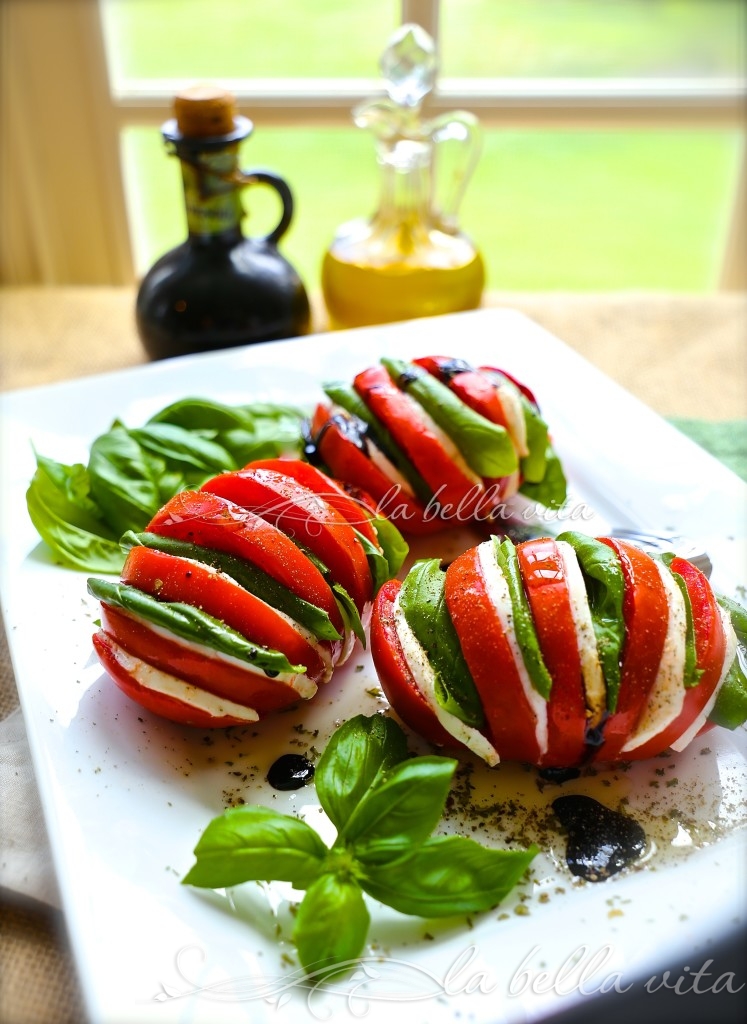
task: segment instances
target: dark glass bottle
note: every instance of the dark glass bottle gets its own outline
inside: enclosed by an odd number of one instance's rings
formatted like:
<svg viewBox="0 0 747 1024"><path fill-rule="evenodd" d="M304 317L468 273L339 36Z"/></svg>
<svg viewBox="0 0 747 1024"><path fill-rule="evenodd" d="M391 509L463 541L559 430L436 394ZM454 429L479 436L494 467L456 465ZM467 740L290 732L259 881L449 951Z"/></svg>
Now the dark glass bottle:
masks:
<svg viewBox="0 0 747 1024"><path fill-rule="evenodd" d="M238 144L252 132L252 123L235 112L235 98L229 93L209 87L194 87L175 97L175 118L161 126L164 139L181 164L188 224L188 239L161 257L146 274L139 287L136 305L137 328L145 349L152 360L302 335L310 331L309 299L298 273L277 249L277 242L288 229L293 213L292 194L285 180L266 170L240 171L238 164ZM243 235L241 190L254 184L264 184L276 190L282 202L282 215L276 227L266 236L253 238Z"/></svg>

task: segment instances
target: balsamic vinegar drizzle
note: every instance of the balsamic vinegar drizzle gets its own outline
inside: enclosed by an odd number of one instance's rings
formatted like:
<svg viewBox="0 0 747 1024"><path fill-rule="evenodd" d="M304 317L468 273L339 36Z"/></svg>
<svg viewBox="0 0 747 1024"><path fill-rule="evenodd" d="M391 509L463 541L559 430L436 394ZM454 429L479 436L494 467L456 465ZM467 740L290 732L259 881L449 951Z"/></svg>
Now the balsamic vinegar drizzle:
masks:
<svg viewBox="0 0 747 1024"><path fill-rule="evenodd" d="M280 756L270 767L267 774L267 780L274 789L281 791L300 789L311 781L314 775L314 766L305 756L298 754L286 754Z"/></svg>
<svg viewBox="0 0 747 1024"><path fill-rule="evenodd" d="M556 798L551 805L567 833L566 861L572 874L591 882L603 881L630 865L645 853L647 845L646 834L641 826L633 819L616 811L611 810L592 798L581 795L569 795Z"/></svg>
<svg viewBox="0 0 747 1024"><path fill-rule="evenodd" d="M361 420L355 417L338 413L331 416L321 427L318 432L314 434L308 421L304 426L304 445L303 454L312 464L322 462L319 451L319 447L325 434L332 426L336 426L347 440L351 441L365 456L370 457L369 446L369 439L367 435L367 425Z"/></svg>

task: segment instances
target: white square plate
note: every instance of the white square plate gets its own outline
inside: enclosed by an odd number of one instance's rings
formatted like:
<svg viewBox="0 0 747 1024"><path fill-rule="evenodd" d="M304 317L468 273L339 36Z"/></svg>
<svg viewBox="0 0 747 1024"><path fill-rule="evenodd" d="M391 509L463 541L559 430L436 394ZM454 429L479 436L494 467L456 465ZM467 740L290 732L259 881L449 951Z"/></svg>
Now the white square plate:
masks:
<svg viewBox="0 0 747 1024"><path fill-rule="evenodd" d="M228 895L199 892L180 885L200 833L211 819L235 800L265 801L325 826L312 788L278 795L265 784L265 771L279 753L322 748L337 723L352 714L383 709L370 657L361 648L310 705L251 728L211 734L159 721L125 699L99 668L89 642L99 610L86 591L86 576L55 566L27 517L24 494L34 469L32 449L64 462L87 461L88 445L118 417L134 427L174 399L198 394L230 402L281 401L311 406L322 396L320 381L349 378L384 355L447 354L504 367L525 381L536 394L576 494L600 513L599 523L686 534L701 541L713 560L715 588L734 597L744 580L747 488L738 478L547 332L511 310L493 310L331 334L170 361L93 378L3 395L0 400L2 453L0 581L3 611L67 922L93 1024L218 1024L334 1018L382 1020L404 1011L410 1023L464 1020L487 1023L540 1020L600 991L645 983L689 954L694 972L707 959L711 945L743 923L745 889L745 819L746 733L716 730L681 755L552 787L516 766L474 767L467 821L454 812L448 826L473 828L485 843L540 834L543 847L527 881L495 912L439 923L406 918L372 903L371 953L359 970L328 992L309 992L293 962L288 904L280 889L246 886ZM558 792L588 792L615 804L624 798L658 845L644 866L596 885L575 883L563 864L563 841L547 807ZM451 554L469 541L464 535L446 534L419 545L417 553Z"/></svg>

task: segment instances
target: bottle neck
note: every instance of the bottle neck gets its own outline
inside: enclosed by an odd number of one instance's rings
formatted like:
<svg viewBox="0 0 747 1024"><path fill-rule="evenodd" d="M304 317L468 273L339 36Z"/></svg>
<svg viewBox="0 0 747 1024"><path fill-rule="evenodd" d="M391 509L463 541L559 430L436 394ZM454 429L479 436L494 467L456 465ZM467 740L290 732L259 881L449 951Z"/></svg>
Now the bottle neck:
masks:
<svg viewBox="0 0 747 1024"><path fill-rule="evenodd" d="M199 150L191 146L178 146L177 152L181 165L189 237L200 239L216 238L220 236L235 236L240 233L241 222L244 215L236 173L237 169L237 144L229 144L222 148L209 151Z"/></svg>
<svg viewBox="0 0 747 1024"><path fill-rule="evenodd" d="M423 222L428 219L431 195L431 146L401 140L395 146L378 153L382 174L379 215L383 219L404 222L415 220Z"/></svg>

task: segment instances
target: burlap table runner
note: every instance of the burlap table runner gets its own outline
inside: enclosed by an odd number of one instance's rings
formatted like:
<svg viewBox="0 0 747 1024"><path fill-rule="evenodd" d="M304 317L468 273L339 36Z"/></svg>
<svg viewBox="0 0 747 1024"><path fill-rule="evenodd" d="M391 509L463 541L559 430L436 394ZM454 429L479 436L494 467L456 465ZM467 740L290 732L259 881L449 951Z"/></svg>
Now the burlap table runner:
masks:
<svg viewBox="0 0 747 1024"><path fill-rule="evenodd" d="M702 420L721 422L722 446L733 451L738 463L744 456L744 427L732 423L747 417L747 295L692 297L642 294L586 295L534 295L492 293L485 303L520 309L580 353L662 415L689 421L696 436ZM0 388L8 390L115 370L145 362L135 331L133 315L134 292L131 288L0 288ZM85 1018L78 985L60 914L47 906L2 892L0 1024L82 1024ZM17 707L17 698L4 635L0 632L0 719ZM324 315L318 306L315 310L315 329L324 329Z"/></svg>

